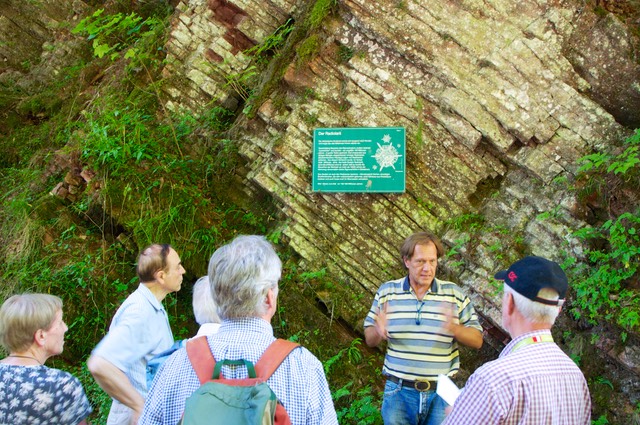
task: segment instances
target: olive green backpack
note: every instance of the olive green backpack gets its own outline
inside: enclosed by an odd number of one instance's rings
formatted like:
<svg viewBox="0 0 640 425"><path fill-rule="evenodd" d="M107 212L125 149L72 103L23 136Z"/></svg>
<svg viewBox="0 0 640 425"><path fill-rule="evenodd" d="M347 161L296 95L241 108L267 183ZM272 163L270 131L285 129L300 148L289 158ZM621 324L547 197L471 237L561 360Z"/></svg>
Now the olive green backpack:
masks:
<svg viewBox="0 0 640 425"><path fill-rule="evenodd" d="M179 425L272 425L291 425L288 414L266 382L293 349L300 345L283 339L278 339L269 346L255 365L245 360L223 360L217 363L210 350L206 337L200 337L187 342L187 355L202 385L186 400L184 413ZM227 379L221 376L222 365L246 366L249 377L244 379Z"/></svg>

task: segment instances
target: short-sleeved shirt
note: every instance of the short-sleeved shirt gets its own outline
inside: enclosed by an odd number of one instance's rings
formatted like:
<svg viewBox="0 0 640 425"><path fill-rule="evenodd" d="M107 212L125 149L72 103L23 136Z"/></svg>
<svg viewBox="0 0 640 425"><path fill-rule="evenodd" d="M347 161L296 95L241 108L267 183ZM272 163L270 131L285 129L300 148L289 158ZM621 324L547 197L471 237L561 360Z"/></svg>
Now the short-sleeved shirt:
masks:
<svg viewBox="0 0 640 425"><path fill-rule="evenodd" d="M475 311L469 299L455 283L434 279L428 292L419 300L410 285L409 277L382 283L376 294L371 308L364 322L364 327L374 326L378 308L386 304L387 331L389 335L383 370L383 374L409 380L435 380L439 374L454 376L460 368L458 345L453 336L445 332L443 327L447 319L443 311L444 307L456 313L460 324L482 331Z"/></svg>
<svg viewBox="0 0 640 425"><path fill-rule="evenodd" d="M107 360L124 372L134 387L144 398L147 394L146 377L146 369L148 361L153 357L171 347L174 343L173 336L165 309L162 304L144 284L140 284L138 288L125 300L114 315L108 333L91 353ZM118 403L115 399L114 403Z"/></svg>
<svg viewBox="0 0 640 425"><path fill-rule="evenodd" d="M293 425L338 425L336 414L322 365L318 359L305 348L299 347L292 351L269 379L267 383L285 408ZM172 355L161 367L150 389L139 423L141 425L176 425L182 416L187 398L200 387L200 383L191 365L185 349L181 349ZM255 364L265 350L275 339L271 325L259 317L233 320L225 320L216 334L206 337L215 360L225 359L232 360L245 359ZM222 373L227 379L240 379L248 377L246 368L237 368L232 372L228 366L223 366Z"/></svg>
<svg viewBox="0 0 640 425"><path fill-rule="evenodd" d="M76 425L84 419L91 413L92 409L79 380L67 372L44 366L23 366L0 364L0 425Z"/></svg>
<svg viewBox="0 0 640 425"><path fill-rule="evenodd" d="M550 331L545 330L524 334L513 340L505 347L498 359L487 363L479 368L469 379L460 395L455 402L453 410L444 423L448 425L487 425L500 424L537 425L544 424L591 425L591 400L586 380L578 367L552 340ZM546 341L544 335L548 336Z"/></svg>

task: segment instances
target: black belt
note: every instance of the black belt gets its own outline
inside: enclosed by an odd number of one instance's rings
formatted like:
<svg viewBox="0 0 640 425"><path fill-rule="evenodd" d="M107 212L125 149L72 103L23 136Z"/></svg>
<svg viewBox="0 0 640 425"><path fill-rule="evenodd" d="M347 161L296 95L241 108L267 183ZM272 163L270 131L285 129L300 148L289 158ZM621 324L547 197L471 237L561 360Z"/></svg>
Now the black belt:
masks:
<svg viewBox="0 0 640 425"><path fill-rule="evenodd" d="M391 375L386 375L386 378L390 381L394 382L402 387L409 387L422 392L427 391L431 389L435 390L437 382L436 381L424 380L412 381L395 377Z"/></svg>

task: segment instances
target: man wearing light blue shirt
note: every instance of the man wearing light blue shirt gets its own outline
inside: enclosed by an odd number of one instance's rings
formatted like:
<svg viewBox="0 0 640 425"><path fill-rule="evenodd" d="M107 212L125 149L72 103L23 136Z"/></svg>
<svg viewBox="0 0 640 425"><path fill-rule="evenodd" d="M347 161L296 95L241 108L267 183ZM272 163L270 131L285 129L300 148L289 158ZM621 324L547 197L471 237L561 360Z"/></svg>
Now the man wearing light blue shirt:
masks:
<svg viewBox="0 0 640 425"><path fill-rule="evenodd" d="M87 366L97 382L113 399L106 425L129 425L137 423L147 394L146 379L146 363L154 356L171 347L174 341L166 312L161 301L170 293L180 290L185 271L175 250L169 245L154 244L144 249L138 258L137 271L140 282L139 288L127 298L114 315L108 333L96 347L87 362Z"/></svg>

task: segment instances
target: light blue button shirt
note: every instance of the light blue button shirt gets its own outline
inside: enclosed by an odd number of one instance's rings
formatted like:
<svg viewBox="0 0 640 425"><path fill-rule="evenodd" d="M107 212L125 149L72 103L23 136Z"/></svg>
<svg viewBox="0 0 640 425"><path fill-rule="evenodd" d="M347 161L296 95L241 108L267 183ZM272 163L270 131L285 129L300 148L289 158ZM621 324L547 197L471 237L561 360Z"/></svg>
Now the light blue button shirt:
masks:
<svg viewBox="0 0 640 425"><path fill-rule="evenodd" d="M112 320L108 333L96 347L92 354L99 356L109 361L125 373L134 387L145 398L147 393L146 380L146 370L147 362L154 356L169 348L174 342L166 311L162 304L144 284L140 284L138 288L125 300L116 312Z"/></svg>

